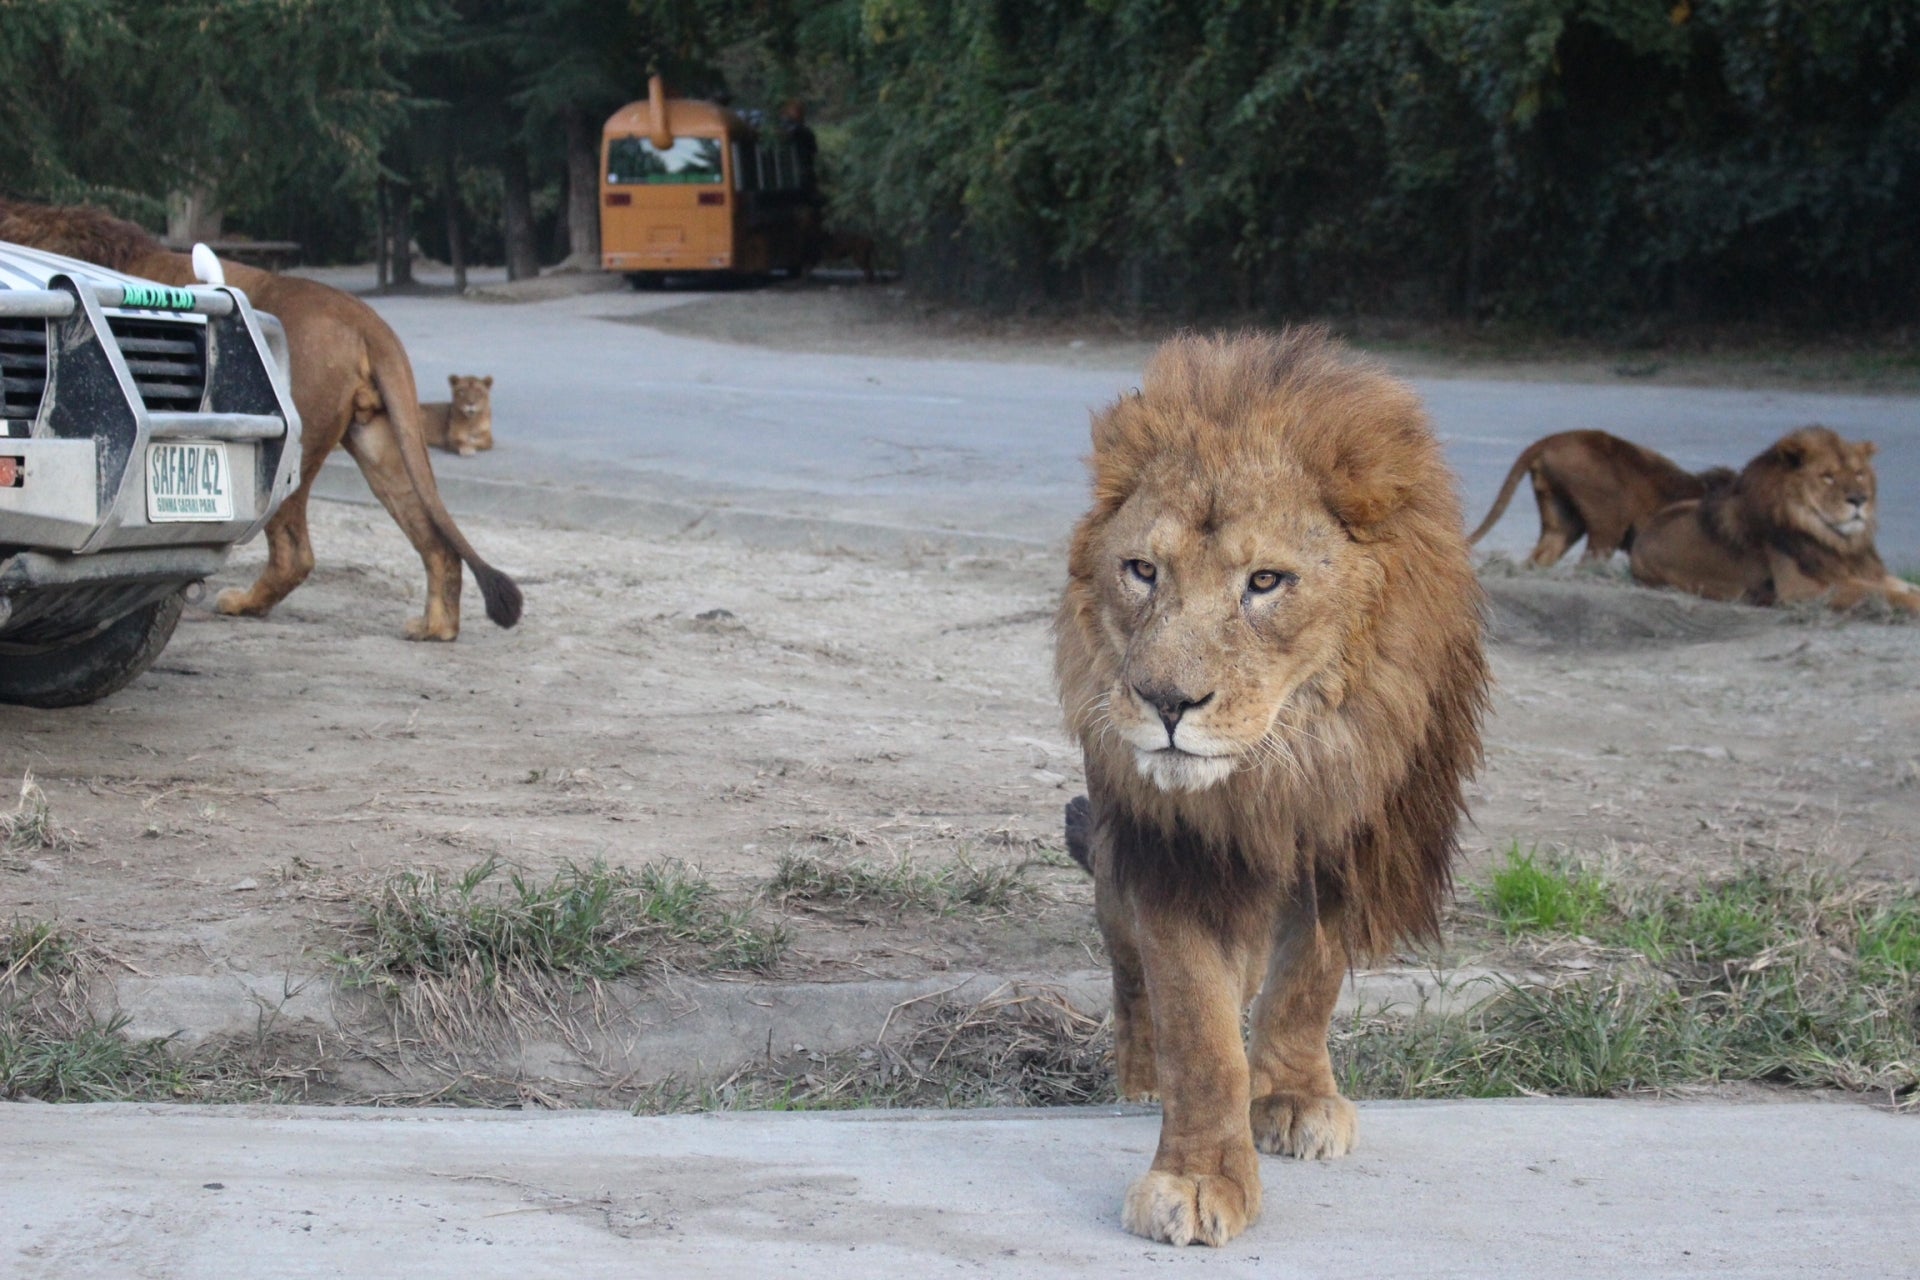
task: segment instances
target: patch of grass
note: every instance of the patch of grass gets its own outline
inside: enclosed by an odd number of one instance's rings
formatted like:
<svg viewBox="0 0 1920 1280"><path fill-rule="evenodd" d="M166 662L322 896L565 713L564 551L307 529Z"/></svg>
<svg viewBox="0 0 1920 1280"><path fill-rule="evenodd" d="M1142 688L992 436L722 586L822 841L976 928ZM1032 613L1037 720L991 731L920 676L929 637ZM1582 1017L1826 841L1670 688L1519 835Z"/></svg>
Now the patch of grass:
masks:
<svg viewBox="0 0 1920 1280"><path fill-rule="evenodd" d="M23 775L16 805L11 811L0 812L0 851L15 853L59 852L71 848L75 842L75 835L55 822L44 791L33 781L31 770Z"/></svg>
<svg viewBox="0 0 1920 1280"><path fill-rule="evenodd" d="M1737 960L1755 957L1770 946L1789 923L1790 894L1765 876L1750 875L1719 885L1706 886L1690 897L1673 898L1665 907L1628 916L1628 925L1650 920L1671 921L1675 945L1686 949L1695 959L1707 961Z"/></svg>
<svg viewBox="0 0 1920 1280"><path fill-rule="evenodd" d="M1890 1002L1885 991L1784 969L1739 975L1729 980L1664 985L1608 976L1557 987L1517 986L1465 1018L1375 1016L1335 1030L1336 1073L1353 1097L1508 1096L1530 1094L1591 1097L1714 1083L1761 1082L1877 1093L1910 1106L1920 1097L1920 1062L1913 1008Z"/></svg>
<svg viewBox="0 0 1920 1280"><path fill-rule="evenodd" d="M16 917L0 933L0 990L19 979L42 979L70 974L78 968L78 948L75 940L52 922L26 920Z"/></svg>
<svg viewBox="0 0 1920 1280"><path fill-rule="evenodd" d="M644 1094L633 1109L647 1113L713 1110L837 1110L886 1107L1060 1106L1114 1101L1110 1022L1082 1014L1052 990L1020 991L1006 987L975 1004L943 998L891 1020L887 1034L871 1047L831 1055L800 1053L746 1067L716 1084L692 1085L674 1079L660 1083Z"/></svg>
<svg viewBox="0 0 1920 1280"><path fill-rule="evenodd" d="M14 919L0 933L0 1098L60 1102L189 1100L198 1101L279 1101L291 1096L285 1086L306 1076L234 1047L206 1047L196 1054L178 1054L167 1038L130 1038L126 1016L96 1014L87 981L98 969L97 958L83 941L52 923Z"/></svg>
<svg viewBox="0 0 1920 1280"><path fill-rule="evenodd" d="M833 861L798 851L784 854L764 889L766 896L785 905L860 907L896 911L915 910L947 915L962 911L1003 912L1039 893L1026 874L1026 864L979 865L963 857L944 865L928 866L903 857L884 864L861 860Z"/></svg>
<svg viewBox="0 0 1920 1280"><path fill-rule="evenodd" d="M1894 903L1873 912L1861 923L1858 935L1857 956L1861 972L1870 980L1904 981L1910 984L1920 982L1920 903L1909 900Z"/></svg>
<svg viewBox="0 0 1920 1280"><path fill-rule="evenodd" d="M35 1099L48 1102L175 1101L210 1103L301 1101L315 1071L275 1061L261 1046L207 1046L192 1054L178 1052L168 1037L128 1037L126 1015L100 1018L71 1007L57 1010L18 1004L0 1008L0 1100Z"/></svg>
<svg viewBox="0 0 1920 1280"><path fill-rule="evenodd" d="M88 1020L77 1026L60 1027L39 1019L0 1014L0 1095L9 1099L32 1098L53 1102L147 1100L189 1096L194 1092L187 1069L169 1053L165 1039L134 1040L122 1034L128 1019Z"/></svg>
<svg viewBox="0 0 1920 1280"><path fill-rule="evenodd" d="M785 929L756 925L746 911L728 908L711 882L681 862L653 863L634 872L596 864L565 867L547 879L536 879L489 858L453 879L402 872L379 885L361 908L348 946L335 958L354 985L389 986L408 980L456 978L489 988L511 980L606 980L630 976L650 967L764 972L778 963L788 942Z"/></svg>
<svg viewBox="0 0 1920 1280"><path fill-rule="evenodd" d="M1481 893L1481 899L1509 936L1538 932L1580 933L1608 908L1607 895L1599 879L1572 866L1546 866L1537 861L1534 851L1522 853L1516 843L1509 848L1504 864L1494 870L1490 883Z"/></svg>
<svg viewBox="0 0 1920 1280"><path fill-rule="evenodd" d="M1616 902L1601 885L1601 905L1576 926L1638 952L1640 959L1564 985L1513 985L1466 1016L1378 1014L1335 1028L1335 1068L1347 1090L1360 1097L1499 1096L1530 1093L1587 1096L1730 1082L1761 1082L1877 1093L1903 1106L1920 1106L1920 1005L1914 982L1920 970L1920 894L1887 886L1845 886L1817 877L1752 873L1685 891L1659 891Z"/></svg>

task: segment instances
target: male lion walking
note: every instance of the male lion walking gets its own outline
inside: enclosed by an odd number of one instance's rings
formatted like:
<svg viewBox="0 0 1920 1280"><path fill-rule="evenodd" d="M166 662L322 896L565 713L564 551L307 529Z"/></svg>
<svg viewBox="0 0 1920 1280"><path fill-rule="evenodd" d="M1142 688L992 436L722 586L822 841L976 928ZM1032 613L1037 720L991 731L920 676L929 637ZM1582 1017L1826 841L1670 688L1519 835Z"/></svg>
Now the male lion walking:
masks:
<svg viewBox="0 0 1920 1280"><path fill-rule="evenodd" d="M1489 682L1481 638L1481 594L1471 566L1453 479L1413 392L1309 330L1167 343L1148 366L1143 389L1114 403L1093 422L1093 505L1073 534L1067 591L1057 619L1056 672L1069 724L1084 750L1090 810L1068 810L1095 877L1097 917L1112 960L1118 1083L1123 1096L1159 1095L1165 1105L1157 1154L1123 1201L1127 1230L1171 1243L1226 1243L1259 1216L1261 1187L1256 1150L1313 1158L1343 1155L1355 1144L1355 1109L1336 1089L1326 1038L1343 972L1409 937L1435 934L1454 855L1463 781L1477 766ZM1250 1044L1242 1043L1241 1012L1251 998Z"/></svg>
<svg viewBox="0 0 1920 1280"><path fill-rule="evenodd" d="M521 615L522 596L515 582L482 559L459 531L438 494L425 444L412 368L397 335L372 309L358 299L319 282L223 263L229 283L245 291L256 309L278 316L285 329L291 357L291 390L303 424L301 483L267 523L268 563L251 589L221 591L215 608L227 614L265 615L308 576L314 566L306 510L314 478L336 444L343 445L360 467L372 491L412 542L428 572L425 614L405 624L409 639L450 641L458 637L462 560L473 570L490 619L511 628ZM0 203L0 238L180 287L196 283L190 257L167 251L143 228L91 208Z"/></svg>

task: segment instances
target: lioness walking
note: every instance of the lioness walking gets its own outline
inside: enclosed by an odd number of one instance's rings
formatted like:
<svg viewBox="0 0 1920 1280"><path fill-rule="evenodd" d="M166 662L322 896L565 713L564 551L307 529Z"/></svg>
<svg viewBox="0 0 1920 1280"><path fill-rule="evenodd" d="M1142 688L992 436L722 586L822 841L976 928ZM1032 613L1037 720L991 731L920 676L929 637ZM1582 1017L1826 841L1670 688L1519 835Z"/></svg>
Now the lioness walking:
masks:
<svg viewBox="0 0 1920 1280"><path fill-rule="evenodd" d="M490 620L510 628L521 616L522 595L514 581L484 561L461 534L438 494L423 434L414 376L404 348L387 323L362 301L320 282L223 263L229 283L245 291L255 308L280 318L290 348L292 393L303 422L302 481L267 524L268 562L252 588L222 590L214 605L221 613L263 616L310 574L315 562L308 532L307 505L314 479L333 447L341 444L357 462L371 489L406 534L426 565L428 584L425 612L405 624L410 639L451 641L458 636L462 560L476 575ZM0 238L180 287L197 283L189 256L168 251L143 228L92 208L39 206L0 201Z"/></svg>

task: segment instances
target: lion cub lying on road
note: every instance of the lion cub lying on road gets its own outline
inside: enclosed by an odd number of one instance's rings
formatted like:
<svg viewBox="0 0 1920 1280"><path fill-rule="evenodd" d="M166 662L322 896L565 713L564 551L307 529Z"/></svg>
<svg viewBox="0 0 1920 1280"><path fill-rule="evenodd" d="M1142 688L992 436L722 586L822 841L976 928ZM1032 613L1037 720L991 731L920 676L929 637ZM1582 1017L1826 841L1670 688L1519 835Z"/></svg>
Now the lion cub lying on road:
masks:
<svg viewBox="0 0 1920 1280"><path fill-rule="evenodd" d="M492 448L490 390L494 380L490 376L449 375L452 402L433 402L420 404L426 438L429 444L466 456Z"/></svg>
<svg viewBox="0 0 1920 1280"><path fill-rule="evenodd" d="M1731 485L1700 500L1670 505L1649 522L1632 550L1631 571L1645 585L1676 587L1708 598L1766 605L1823 599L1834 609L1848 609L1872 597L1908 613L1920 613L1920 589L1888 573L1875 548L1877 477L1871 461L1876 446L1870 442L1848 443L1829 428L1812 425L1792 432L1748 463Z"/></svg>
<svg viewBox="0 0 1920 1280"><path fill-rule="evenodd" d="M1057 627L1056 673L1069 725L1084 750L1089 806L1070 806L1071 840L1094 872L1097 917L1112 960L1118 1086L1125 1097L1159 1094L1165 1106L1157 1155L1124 1199L1125 1228L1158 1241L1224 1244L1259 1216L1261 1185L1256 1150L1313 1158L1343 1155L1355 1144L1355 1109L1337 1090L1326 1041L1344 971L1409 937L1433 935L1449 881L1464 780L1478 764L1488 682L1475 580L1452 478L1413 391L1307 329L1277 336L1174 340L1152 359L1142 389L1109 406L1093 423L1094 508L1077 524ZM1244 1048L1241 1011L1256 992Z"/></svg>
<svg viewBox="0 0 1920 1280"><path fill-rule="evenodd" d="M1528 446L1514 463L1485 519L1468 540L1476 544L1501 518L1522 475L1531 475L1542 529L1528 560L1541 569L1556 564L1583 535L1587 538L1586 560L1605 561L1617 550L1630 550L1640 526L1671 502L1700 497L1733 479L1731 469L1716 467L1696 475L1685 471L1661 454L1595 429L1552 434Z"/></svg>

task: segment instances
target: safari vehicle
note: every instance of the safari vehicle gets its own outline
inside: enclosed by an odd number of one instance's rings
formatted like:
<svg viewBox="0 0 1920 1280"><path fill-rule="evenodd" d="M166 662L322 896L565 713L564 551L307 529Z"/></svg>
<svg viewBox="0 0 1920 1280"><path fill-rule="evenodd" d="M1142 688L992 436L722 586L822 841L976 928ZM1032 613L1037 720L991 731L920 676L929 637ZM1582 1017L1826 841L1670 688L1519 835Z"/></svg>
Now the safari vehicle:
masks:
<svg viewBox="0 0 1920 1280"><path fill-rule="evenodd" d="M636 287L656 283L668 276L741 277L804 270L818 234L819 215L810 162L788 133L708 101L667 97L660 76L650 80L648 99L625 105L608 120L603 131L601 201L602 263L605 270L625 273Z"/></svg>
<svg viewBox="0 0 1920 1280"><path fill-rule="evenodd" d="M222 566L230 547L254 535L298 483L300 423L288 390L285 338L276 319L253 312L244 295L221 284L217 260L198 249L195 262L208 286L184 289L155 284L60 256L0 242L0 702L55 708L93 701L120 688L152 664L173 632L188 591Z"/></svg>

